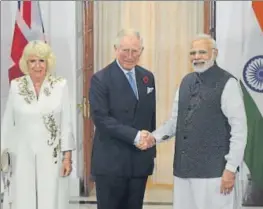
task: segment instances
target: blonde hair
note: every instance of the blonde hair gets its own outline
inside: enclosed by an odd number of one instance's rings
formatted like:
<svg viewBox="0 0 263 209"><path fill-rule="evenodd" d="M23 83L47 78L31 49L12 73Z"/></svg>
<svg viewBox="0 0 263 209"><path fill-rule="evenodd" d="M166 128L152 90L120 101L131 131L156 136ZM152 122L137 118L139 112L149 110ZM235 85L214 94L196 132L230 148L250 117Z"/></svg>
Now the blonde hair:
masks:
<svg viewBox="0 0 263 209"><path fill-rule="evenodd" d="M24 74L28 74L29 73L28 69L28 65L27 63L29 56L38 56L38 57L47 61L47 74L51 74L51 72L53 68L55 65L56 59L51 48L48 44L43 41L39 40L33 40L35 41L30 41L25 47L23 51L22 55L19 62L19 66L21 70Z"/></svg>

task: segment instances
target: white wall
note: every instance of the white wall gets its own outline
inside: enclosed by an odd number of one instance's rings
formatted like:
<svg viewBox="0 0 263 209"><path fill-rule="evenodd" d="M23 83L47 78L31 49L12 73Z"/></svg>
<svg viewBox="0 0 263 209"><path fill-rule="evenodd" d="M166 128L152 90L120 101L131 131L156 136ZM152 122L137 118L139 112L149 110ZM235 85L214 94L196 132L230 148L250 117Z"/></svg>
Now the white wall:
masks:
<svg viewBox="0 0 263 209"><path fill-rule="evenodd" d="M63 76L68 80L70 92L72 99L72 105L73 127L75 139L76 137L76 125L76 69L76 22L76 2L72 1L41 1L40 4L46 37L48 42L52 47L57 58L57 64L56 71L57 75ZM6 99L8 92L8 70L12 63L10 55L16 11L17 11L17 1L3 1L1 4L1 117L5 106ZM75 168L71 175L73 179L77 176L77 172ZM76 161L76 153L73 153L73 160Z"/></svg>

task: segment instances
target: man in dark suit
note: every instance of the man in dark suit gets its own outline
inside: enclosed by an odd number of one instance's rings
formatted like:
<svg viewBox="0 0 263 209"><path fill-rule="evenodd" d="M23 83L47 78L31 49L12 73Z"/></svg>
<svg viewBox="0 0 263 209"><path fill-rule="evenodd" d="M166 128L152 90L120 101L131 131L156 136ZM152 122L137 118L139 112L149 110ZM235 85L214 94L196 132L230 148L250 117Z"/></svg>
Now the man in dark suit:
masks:
<svg viewBox="0 0 263 209"><path fill-rule="evenodd" d="M92 174L95 178L98 208L101 209L142 209L144 194L148 176L152 174L154 165L154 159L156 155L156 149L153 141L147 141L152 146L149 150L142 151L138 148L141 140L146 139L144 130L151 131L155 130L156 112L155 84L153 74L149 71L137 65L143 49L143 44L141 36L138 32L131 30L121 30L118 35L115 44L116 60L98 72L94 74L91 80L90 95L91 115L96 127L92 156Z"/></svg>

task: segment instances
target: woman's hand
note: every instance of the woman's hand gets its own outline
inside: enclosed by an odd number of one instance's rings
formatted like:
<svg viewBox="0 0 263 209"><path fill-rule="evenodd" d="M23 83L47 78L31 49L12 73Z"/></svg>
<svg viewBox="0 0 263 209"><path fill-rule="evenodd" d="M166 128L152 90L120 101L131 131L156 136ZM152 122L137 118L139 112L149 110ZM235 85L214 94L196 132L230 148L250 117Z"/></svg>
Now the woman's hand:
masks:
<svg viewBox="0 0 263 209"><path fill-rule="evenodd" d="M69 176L72 170L72 163L71 159L69 159L65 158L64 160L63 158L62 166L61 175L64 177Z"/></svg>
<svg viewBox="0 0 263 209"><path fill-rule="evenodd" d="M72 170L71 152L72 151L68 151L64 153L64 158L62 162L62 165L61 176L65 177L70 175L70 174Z"/></svg>

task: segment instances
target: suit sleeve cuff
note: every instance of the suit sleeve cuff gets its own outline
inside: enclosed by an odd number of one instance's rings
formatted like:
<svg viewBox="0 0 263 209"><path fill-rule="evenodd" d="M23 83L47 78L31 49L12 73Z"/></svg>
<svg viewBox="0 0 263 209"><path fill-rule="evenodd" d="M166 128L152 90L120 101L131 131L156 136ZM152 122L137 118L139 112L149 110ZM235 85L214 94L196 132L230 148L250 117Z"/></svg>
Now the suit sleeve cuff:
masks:
<svg viewBox="0 0 263 209"><path fill-rule="evenodd" d="M236 173L237 169L237 166L234 166L228 163L227 163L225 167L225 169L230 171L234 173Z"/></svg>

